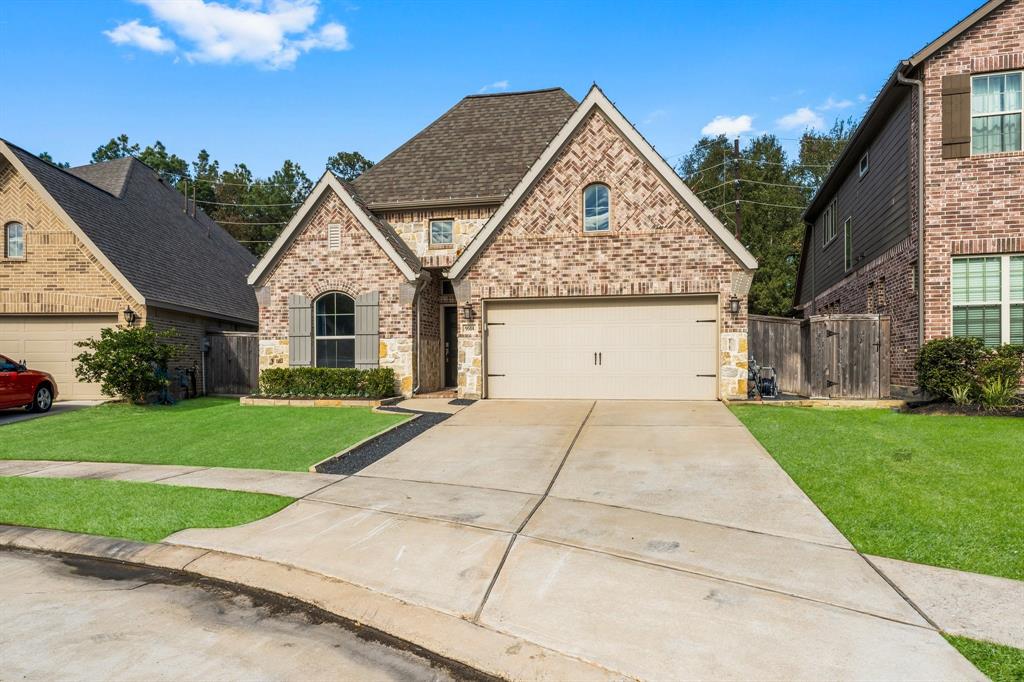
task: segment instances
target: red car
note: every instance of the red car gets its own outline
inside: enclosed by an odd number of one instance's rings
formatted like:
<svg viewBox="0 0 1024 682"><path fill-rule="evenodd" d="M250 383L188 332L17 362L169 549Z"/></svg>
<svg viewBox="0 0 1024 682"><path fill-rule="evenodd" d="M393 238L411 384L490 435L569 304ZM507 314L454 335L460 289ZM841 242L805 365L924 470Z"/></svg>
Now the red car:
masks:
<svg viewBox="0 0 1024 682"><path fill-rule="evenodd" d="M34 412L45 412L49 410L57 396L57 387L52 375L46 372L28 369L24 364L16 362L0 354L0 409L24 407Z"/></svg>

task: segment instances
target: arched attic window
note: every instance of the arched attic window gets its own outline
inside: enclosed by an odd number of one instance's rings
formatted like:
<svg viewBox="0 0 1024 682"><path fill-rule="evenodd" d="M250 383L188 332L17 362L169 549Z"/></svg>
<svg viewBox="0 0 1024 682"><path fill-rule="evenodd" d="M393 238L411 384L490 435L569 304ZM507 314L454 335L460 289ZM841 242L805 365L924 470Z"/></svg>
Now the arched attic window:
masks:
<svg viewBox="0 0 1024 682"><path fill-rule="evenodd" d="M588 233L595 233L608 232L610 228L610 190L605 184L595 183L587 186L583 192L583 232Z"/></svg>

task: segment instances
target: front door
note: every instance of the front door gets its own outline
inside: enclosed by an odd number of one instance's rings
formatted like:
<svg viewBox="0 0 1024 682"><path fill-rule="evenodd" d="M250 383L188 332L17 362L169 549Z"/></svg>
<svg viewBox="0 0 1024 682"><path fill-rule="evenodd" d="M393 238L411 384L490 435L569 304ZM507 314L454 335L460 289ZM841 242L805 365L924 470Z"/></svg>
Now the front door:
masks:
<svg viewBox="0 0 1024 682"><path fill-rule="evenodd" d="M444 330L444 378L446 387L457 387L458 336L457 317L457 308L453 306L447 306L443 308Z"/></svg>

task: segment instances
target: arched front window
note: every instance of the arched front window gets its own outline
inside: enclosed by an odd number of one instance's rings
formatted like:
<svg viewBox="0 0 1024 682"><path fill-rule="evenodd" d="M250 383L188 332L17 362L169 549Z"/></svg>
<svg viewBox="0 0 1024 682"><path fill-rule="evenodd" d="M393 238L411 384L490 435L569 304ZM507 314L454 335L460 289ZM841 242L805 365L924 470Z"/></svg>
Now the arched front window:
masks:
<svg viewBox="0 0 1024 682"><path fill-rule="evenodd" d="M584 198L583 202L584 214L583 226L584 232L607 232L610 228L610 211L609 188L602 184L591 184L584 189Z"/></svg>
<svg viewBox="0 0 1024 682"><path fill-rule="evenodd" d="M315 323L314 348L314 364L319 367L355 367L355 312L353 299L341 293L327 293L316 300L314 312Z"/></svg>
<svg viewBox="0 0 1024 682"><path fill-rule="evenodd" d="M25 241L24 228L22 223L12 222L5 225L4 235L5 241L5 257L13 259L21 259L25 258Z"/></svg>

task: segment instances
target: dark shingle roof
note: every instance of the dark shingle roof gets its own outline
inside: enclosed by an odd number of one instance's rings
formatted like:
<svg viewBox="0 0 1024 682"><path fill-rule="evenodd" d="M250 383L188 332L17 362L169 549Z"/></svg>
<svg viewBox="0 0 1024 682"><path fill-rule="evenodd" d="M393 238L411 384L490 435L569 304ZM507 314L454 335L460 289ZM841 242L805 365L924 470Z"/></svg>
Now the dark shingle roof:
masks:
<svg viewBox="0 0 1024 682"><path fill-rule="evenodd" d="M395 229L385 220L371 211L364 200L351 183L339 179L339 181L364 213L394 248L400 257L415 271L420 271L422 263L405 241L400 237Z"/></svg>
<svg viewBox="0 0 1024 682"><path fill-rule="evenodd" d="M577 102L562 88L526 92L468 96L431 124L354 181L355 188L366 203L375 208L381 205L423 203L453 199L504 198L526 173L577 107Z"/></svg>
<svg viewBox="0 0 1024 682"><path fill-rule="evenodd" d="M115 196L121 195L133 164L133 159L129 157L88 165L69 168L68 172Z"/></svg>
<svg viewBox="0 0 1024 682"><path fill-rule="evenodd" d="M181 193L161 180L155 171L135 159L123 159L65 171L39 159L35 155L8 143L11 150L105 256L151 304L184 307L218 316L258 322L258 310L254 292L245 279L256 259L220 226L199 210L195 219L184 213L184 199Z"/></svg>

